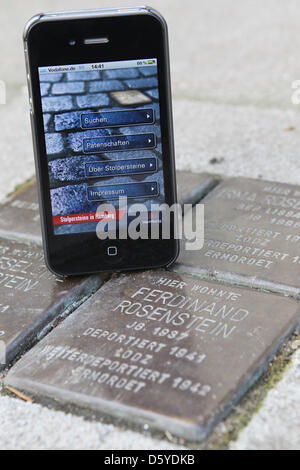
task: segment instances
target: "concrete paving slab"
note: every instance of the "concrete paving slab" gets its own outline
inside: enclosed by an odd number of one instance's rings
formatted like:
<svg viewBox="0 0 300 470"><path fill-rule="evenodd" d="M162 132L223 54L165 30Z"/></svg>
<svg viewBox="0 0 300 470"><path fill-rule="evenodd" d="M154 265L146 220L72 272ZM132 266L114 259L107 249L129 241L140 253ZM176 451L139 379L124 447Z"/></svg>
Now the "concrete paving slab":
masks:
<svg viewBox="0 0 300 470"><path fill-rule="evenodd" d="M185 170L223 174L230 176L241 176L289 183L300 184L299 158L300 136L300 115L298 110L258 109L252 106L246 107L221 104L214 104L181 100L174 100L174 110L176 157L178 169Z"/></svg>
<svg viewBox="0 0 300 470"><path fill-rule="evenodd" d="M299 3L295 0L286 1L282 0L254 0L238 3L234 0L191 0L184 7L180 0L152 0L151 5L161 11L165 16L169 24L173 82L175 97L222 103L249 104L265 107L293 108L291 101L292 90L291 85L293 81L299 79L299 67L296 53L300 48L300 40L298 29ZM6 59L0 67L0 77L8 83L10 98L25 81L21 35L26 20L37 12L81 8L98 8L112 6L109 0L89 0L84 6L81 0L32 0L24 2L13 0L2 7L1 16L2 25L0 33L0 42L6 46ZM117 5L128 5L128 0L118 0Z"/></svg>
<svg viewBox="0 0 300 470"><path fill-rule="evenodd" d="M32 141L30 127L28 96L27 89L23 88L10 104L0 105L0 123L1 127L0 150L0 163L1 167L0 178L0 200L2 200L10 193L15 190L16 186L22 184L33 176L34 172L34 165Z"/></svg>
<svg viewBox="0 0 300 470"><path fill-rule="evenodd" d="M237 441L232 443L230 447L233 450L241 450L245 449L252 450L300 450L300 434L299 430L300 414L300 397L299 393L300 381L300 349L298 349L294 356L291 366L282 379L268 394L262 406L254 416L249 425L241 432ZM299 348L299 344L295 344L294 348Z"/></svg>
<svg viewBox="0 0 300 470"><path fill-rule="evenodd" d="M31 240L40 245L42 244L41 226L37 190L36 181L32 180L17 190L7 202L0 207L0 236Z"/></svg>
<svg viewBox="0 0 300 470"><path fill-rule="evenodd" d="M37 450L133 450L171 450L184 449L184 447L170 443L165 440L154 439L143 434L131 431L124 431L112 425L85 421L83 418L62 412L48 409L37 404L24 403L19 400L8 397L0 397L0 449L5 450L24 450L28 449Z"/></svg>

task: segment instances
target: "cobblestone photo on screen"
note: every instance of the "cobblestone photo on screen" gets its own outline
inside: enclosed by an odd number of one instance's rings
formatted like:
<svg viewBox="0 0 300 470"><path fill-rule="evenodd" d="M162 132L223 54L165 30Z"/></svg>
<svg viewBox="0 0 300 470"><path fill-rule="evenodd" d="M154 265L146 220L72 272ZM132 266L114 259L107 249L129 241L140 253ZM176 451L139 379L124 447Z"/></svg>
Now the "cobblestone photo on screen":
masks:
<svg viewBox="0 0 300 470"><path fill-rule="evenodd" d="M156 64L150 66L56 73L40 72L40 78L46 146L55 234L62 234L95 231L99 220L94 222L90 214L95 214L104 194L103 189L107 185L111 185L137 189L133 203L145 203L149 212L153 203L163 203L165 199L158 82ZM73 216L89 215L85 223L61 223L60 217ZM153 196L149 191L153 188ZM132 183L139 184L132 187Z"/></svg>

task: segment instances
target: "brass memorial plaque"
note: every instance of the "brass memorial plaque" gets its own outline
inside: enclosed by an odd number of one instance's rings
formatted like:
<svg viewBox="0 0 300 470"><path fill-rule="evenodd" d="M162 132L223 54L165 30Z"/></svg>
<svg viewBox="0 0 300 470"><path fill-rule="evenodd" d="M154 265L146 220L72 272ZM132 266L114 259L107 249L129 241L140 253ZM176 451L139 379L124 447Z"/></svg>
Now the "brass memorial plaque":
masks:
<svg viewBox="0 0 300 470"><path fill-rule="evenodd" d="M103 283L103 276L93 276L88 278L60 279L51 274L45 266L42 249L35 245L0 239L0 366L1 370L10 364L18 354L23 352L35 342L38 335L58 316L75 306L81 299L95 291Z"/></svg>
<svg viewBox="0 0 300 470"><path fill-rule="evenodd" d="M192 440L202 440L256 380L283 342L294 331L299 319L299 305L295 300L279 296L221 284L190 276L158 270L118 276L108 282L93 296L20 360L11 370L6 379L6 384L17 388L35 396L43 396L136 422L149 425L155 429L169 430L173 434Z"/></svg>
<svg viewBox="0 0 300 470"><path fill-rule="evenodd" d="M189 272L211 277L237 284L249 286L296 296L300 294L300 187L286 184L240 178L230 178L219 185L203 200L205 211L205 241L204 248L200 251L187 251L183 249L174 269L181 272Z"/></svg>

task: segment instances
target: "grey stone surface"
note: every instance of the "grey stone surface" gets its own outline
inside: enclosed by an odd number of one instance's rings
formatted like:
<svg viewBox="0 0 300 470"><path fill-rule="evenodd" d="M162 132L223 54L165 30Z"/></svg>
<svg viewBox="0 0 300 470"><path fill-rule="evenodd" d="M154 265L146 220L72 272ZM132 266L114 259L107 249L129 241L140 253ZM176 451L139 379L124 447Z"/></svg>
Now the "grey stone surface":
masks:
<svg viewBox="0 0 300 470"><path fill-rule="evenodd" d="M80 417L58 411L50 410L37 404L31 404L7 397L0 397L0 449L13 450L126 450L184 450L183 446L170 443L165 440L154 439L144 434L131 431L124 431L113 425L93 422L89 422Z"/></svg>
<svg viewBox="0 0 300 470"><path fill-rule="evenodd" d="M51 84L49 83L41 83L41 96L43 96L47 95L50 89Z"/></svg>
<svg viewBox="0 0 300 470"><path fill-rule="evenodd" d="M143 424L147 424L152 428L165 430L188 439L201 440L207 436L218 421L227 414L234 404L258 378L281 344L293 332L299 321L299 305L296 301L277 296L201 280L194 277L158 271L119 276L109 281L97 293L28 353L10 371L4 383L39 397L43 396Z"/></svg>
<svg viewBox="0 0 300 470"><path fill-rule="evenodd" d="M56 83L52 86L51 93L55 95L74 94L83 93L85 90L85 86L84 82L82 82L76 81L78 82Z"/></svg>
<svg viewBox="0 0 300 470"><path fill-rule="evenodd" d="M16 185L23 184L25 180L31 178L34 174L34 166L32 142L30 131L30 123L29 119L27 91L24 90L21 95L9 104L0 107L1 136L0 141L0 160L1 164L0 181L0 200L2 200L15 189Z"/></svg>
<svg viewBox="0 0 300 470"><path fill-rule="evenodd" d="M140 67L140 72L146 77L152 76L156 74L157 72L157 67L142 67L141 69Z"/></svg>
<svg viewBox="0 0 300 470"><path fill-rule="evenodd" d="M107 70L103 72L103 75L104 79L120 79L135 78L139 76L138 71L131 68L127 68L129 69L123 69Z"/></svg>
<svg viewBox="0 0 300 470"><path fill-rule="evenodd" d="M159 94L158 89L152 89L154 90L149 90L148 89L147 94L153 98L158 99L159 99Z"/></svg>
<svg viewBox="0 0 300 470"><path fill-rule="evenodd" d="M81 183L83 184L70 185L52 189L51 191L52 209L53 216L61 215L74 214L78 214L82 213L82 207L86 206L86 210L91 210L91 205L87 200L87 191L88 183Z"/></svg>
<svg viewBox="0 0 300 470"><path fill-rule="evenodd" d="M226 104L216 104L185 100L174 101L174 118L177 166L182 170L191 170L201 172L207 171L230 176L241 176L296 184L300 184L298 149L300 144L300 114L295 106L294 110L264 109L259 109L252 106L246 106ZM213 164L214 158L219 163Z"/></svg>
<svg viewBox="0 0 300 470"><path fill-rule="evenodd" d="M86 180L85 171L85 164L99 161L104 159L100 156L90 155L79 155L81 156L68 157L67 162L65 158L57 159L50 161L48 165L49 169L49 175L51 187L60 186L63 181L63 183L72 182Z"/></svg>
<svg viewBox="0 0 300 470"><path fill-rule="evenodd" d="M41 227L36 182L32 181L21 188L4 204L0 206L0 235L7 237L14 237L31 240L41 244Z"/></svg>
<svg viewBox="0 0 300 470"><path fill-rule="evenodd" d="M44 125L46 132L49 132L49 125L51 118L51 114L44 114L43 117Z"/></svg>
<svg viewBox="0 0 300 470"><path fill-rule="evenodd" d="M74 112L65 113L61 113L54 116L55 130L59 132L60 131L75 129L79 129L81 128L81 124L80 117L82 113L83 112L73 111Z"/></svg>
<svg viewBox="0 0 300 470"><path fill-rule="evenodd" d="M199 201L211 190L217 185L219 181L217 177L213 175L207 174L200 174L189 172L181 171L177 171L176 175L177 183L177 197L180 204L194 204Z"/></svg>
<svg viewBox="0 0 300 470"><path fill-rule="evenodd" d="M174 97L206 101L257 105L263 107L293 108L291 101L291 82L299 78L297 52L300 47L298 28L299 4L297 0L291 0L287 3L283 0L253 0L237 4L235 0L205 0L201 2L190 0L184 9L180 0L152 0L151 4L165 15L169 25ZM2 11L2 27L0 39L7 49L6 59L0 69L0 76L10 84L9 95L13 93L15 88L25 82L25 74L23 62L23 53L20 35L27 18L39 11L83 8L82 0L42 0L38 3L32 0L20 5L20 0L13 0ZM93 8L111 6L110 0L90 0L87 6ZM119 0L118 5L128 5L128 0Z"/></svg>
<svg viewBox="0 0 300 470"><path fill-rule="evenodd" d="M90 83L89 90L91 93L98 92L108 91L117 90L121 90L125 89L123 83L119 80L103 80L101 81L97 81Z"/></svg>
<svg viewBox="0 0 300 470"><path fill-rule="evenodd" d="M111 134L111 130L105 129L99 129L95 130L90 130L83 132L70 133L67 137L67 141L69 145L70 150L74 152L83 152L83 139L85 138L89 138L103 136L109 135Z"/></svg>
<svg viewBox="0 0 300 470"><path fill-rule="evenodd" d="M59 73L51 74L45 74L45 75L41 77L41 82L48 82L55 83L60 81L62 77L62 75L63 74Z"/></svg>
<svg viewBox="0 0 300 470"><path fill-rule="evenodd" d="M73 109L73 104L72 97L70 96L64 96L62 97L44 97L43 96L42 101L44 112L52 112L65 111Z"/></svg>
<svg viewBox="0 0 300 470"><path fill-rule="evenodd" d="M232 443L230 447L233 450L241 450L245 449L254 450L300 450L300 444L299 422L300 418L300 397L299 393L300 381L300 353L299 344L293 345L297 350L294 355L292 363L282 379L268 394L263 405L255 415L248 426L241 432L237 441Z"/></svg>
<svg viewBox="0 0 300 470"><path fill-rule="evenodd" d="M158 81L157 78L152 77L150 78L141 78L126 80L126 83L129 88L134 89L154 88L155 87L158 85Z"/></svg>
<svg viewBox="0 0 300 470"><path fill-rule="evenodd" d="M0 339L5 348L5 353L1 360L0 369L8 366L15 358L19 354L23 352L35 342L41 332L51 324L59 315L63 315L85 297L97 289L103 281L104 276L95 276L88 278L79 278L71 280L64 280L56 278L49 272L44 263L43 253L40 247L32 244L27 244L0 238L0 290L1 294L0 317Z"/></svg>
<svg viewBox="0 0 300 470"><path fill-rule="evenodd" d="M61 153L64 149L64 144L63 139L61 135L57 133L52 133L54 134L45 134L46 146L46 150L48 154L48 155L52 156L52 155Z"/></svg>
<svg viewBox="0 0 300 470"><path fill-rule="evenodd" d="M233 283L240 284L295 296L300 295L299 269L300 262L299 249L300 237L299 233L300 223L300 186L296 186L277 183L240 178L230 178L223 182L204 199L205 222L204 226L205 236L204 246L201 251L183 250L174 269L183 272L192 272Z"/></svg>
<svg viewBox="0 0 300 470"><path fill-rule="evenodd" d="M71 82L73 81L98 80L100 79L100 75L101 76L99 71L89 71L88 73L86 72L71 72L67 73L67 80Z"/></svg>
<svg viewBox="0 0 300 470"><path fill-rule="evenodd" d="M107 95L103 93L96 93L92 95L78 96L76 100L79 107L80 108L101 107L108 106L109 102L109 99Z"/></svg>
<svg viewBox="0 0 300 470"><path fill-rule="evenodd" d="M154 133L158 139L155 140L159 141L161 138L161 130L159 126L147 125L140 125L137 127L138 126L121 127L119 128L119 132L124 135Z"/></svg>

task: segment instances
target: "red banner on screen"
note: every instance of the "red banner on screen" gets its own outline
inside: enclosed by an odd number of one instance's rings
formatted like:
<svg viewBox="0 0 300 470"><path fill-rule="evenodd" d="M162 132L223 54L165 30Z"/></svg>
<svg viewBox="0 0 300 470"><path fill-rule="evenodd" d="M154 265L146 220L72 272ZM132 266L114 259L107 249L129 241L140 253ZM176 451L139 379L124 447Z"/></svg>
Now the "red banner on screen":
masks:
<svg viewBox="0 0 300 470"><path fill-rule="evenodd" d="M93 213L75 214L55 216L53 218L53 223L55 226L62 225L74 224L94 222L98 222L102 220L121 220L124 216L126 212L125 210L121 211L106 211Z"/></svg>

